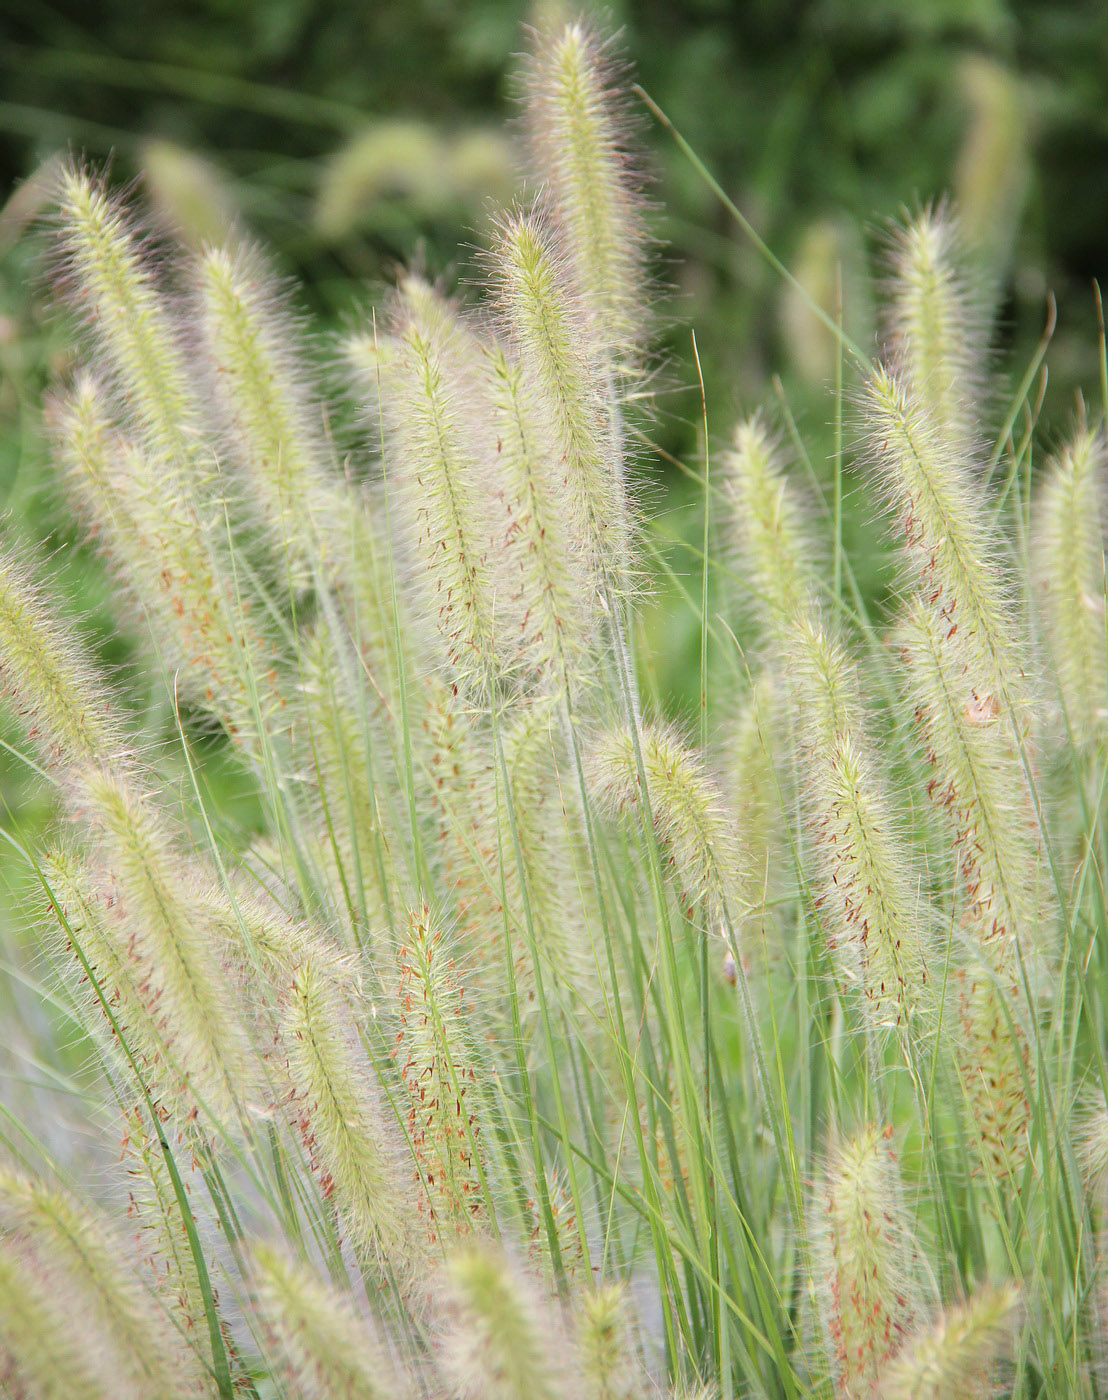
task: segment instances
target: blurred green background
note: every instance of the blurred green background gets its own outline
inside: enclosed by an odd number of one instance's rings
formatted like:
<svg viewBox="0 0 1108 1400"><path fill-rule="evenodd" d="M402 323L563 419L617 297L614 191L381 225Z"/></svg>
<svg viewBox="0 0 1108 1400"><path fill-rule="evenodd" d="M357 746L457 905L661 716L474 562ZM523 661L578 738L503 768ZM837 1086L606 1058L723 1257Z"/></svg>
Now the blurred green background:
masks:
<svg viewBox="0 0 1108 1400"><path fill-rule="evenodd" d="M0 500L52 547L69 541L49 488L37 417L44 383L67 367L67 336L43 293L33 172L58 152L80 152L139 185L155 223L200 240L236 221L275 250L279 269L300 281L302 304L326 328L356 321L402 262L415 258L436 276L471 278L489 198L507 200L519 183L505 125L524 24L543 13L522 0L265 0L87 0L80 4L5 0L0 18L0 272ZM949 193L959 204L996 313L997 346L1020 372L1042 329L1048 288L1059 300L1044 421L1063 424L1079 388L1094 395L1099 379L1093 279L1108 270L1108 5L1046 0L644 0L603 10L644 88L672 119L769 244L829 310L841 266L846 326L863 347L875 344L870 272L878 265L883 229L898 210ZM836 347L800 299L765 265L666 131L636 102L653 183L658 367L644 432L661 451L643 450L646 501L659 534L697 539L695 489L667 457L699 462L701 409L689 334L694 328L706 385L709 437L722 441L735 414L776 399L778 374L819 477L827 473ZM697 635L696 620L659 606L655 652L671 657L658 680L659 695L680 707ZM59 551L82 610L109 625L102 578ZM108 659L127 656L108 636ZM677 572L696 567L677 552Z"/></svg>

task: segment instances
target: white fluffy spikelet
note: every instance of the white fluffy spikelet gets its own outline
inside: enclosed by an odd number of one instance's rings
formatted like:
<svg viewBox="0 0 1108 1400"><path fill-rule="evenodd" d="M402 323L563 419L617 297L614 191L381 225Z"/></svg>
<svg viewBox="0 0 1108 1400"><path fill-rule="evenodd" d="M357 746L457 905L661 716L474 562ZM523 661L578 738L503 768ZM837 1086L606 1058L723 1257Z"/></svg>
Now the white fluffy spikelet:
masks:
<svg viewBox="0 0 1108 1400"><path fill-rule="evenodd" d="M27 562L12 548L0 546L0 681L26 723L28 734L46 765L67 770L92 762L109 762L122 756L123 741L108 692L97 676L84 645L47 604Z"/></svg>
<svg viewBox="0 0 1108 1400"><path fill-rule="evenodd" d="M1034 583L1068 730L1077 744L1087 747L1101 739L1108 727L1108 636L1106 618L1104 482L1108 459L1108 444L1103 431L1081 426L1051 459L1033 503L1032 571Z"/></svg>
<svg viewBox="0 0 1108 1400"><path fill-rule="evenodd" d="M67 1316L62 1300L55 1299L26 1251L0 1233L0 1377L7 1392L40 1400L108 1400L112 1394L96 1361L95 1340L79 1317Z"/></svg>
<svg viewBox="0 0 1108 1400"><path fill-rule="evenodd" d="M450 946L425 905L409 913L407 933L398 951L397 1031L394 1055L406 1094L408 1135L418 1175L419 1206L432 1243L482 1231L490 1213L477 1156L482 1125L480 1107L482 1089L476 1065L470 1010Z"/></svg>
<svg viewBox="0 0 1108 1400"><path fill-rule="evenodd" d="M812 1210L812 1219L819 1222L819 1233L812 1246L821 1317L830 1350L837 1395L842 1400L872 1400L881 1371L916 1327L924 1303L920 1262L904 1206L890 1131L868 1126L835 1146Z"/></svg>
<svg viewBox="0 0 1108 1400"><path fill-rule="evenodd" d="M799 786L808 820L817 884L816 897L841 979L860 990L864 1019L875 1033L906 1027L927 1007L927 914L921 872L913 871L909 843L895 817L879 754L869 734L853 668L840 643L830 636L812 608L790 628L790 682L802 732L798 742Z"/></svg>
<svg viewBox="0 0 1108 1400"><path fill-rule="evenodd" d="M206 249L191 262L193 321L213 397L221 413L224 438L244 477L257 512L271 538L281 572L295 588L308 584L314 567L326 566L331 537L341 532L341 522L330 517L333 503L321 414L303 370L306 354L295 324L257 250L242 245Z"/></svg>
<svg viewBox="0 0 1108 1400"><path fill-rule="evenodd" d="M576 1392L568 1386L563 1364L568 1348L558 1320L539 1305L527 1281L516 1274L503 1255L488 1245L476 1244L458 1250L447 1261L453 1317L443 1345L440 1363L460 1400L567 1400Z"/></svg>
<svg viewBox="0 0 1108 1400"><path fill-rule="evenodd" d="M664 865L675 886L682 907L691 918L702 908L714 929L722 919L735 924L744 907L748 881L734 827L734 821L714 780L705 772L700 758L664 725L650 725L640 731L639 744L654 830ZM645 821L645 811L633 736L627 728L614 728L601 736L589 754L587 775L590 792L601 811L616 817L638 811Z"/></svg>
<svg viewBox="0 0 1108 1400"><path fill-rule="evenodd" d="M508 519L505 549L497 552L495 564L504 581L500 587L512 611L523 659L544 689L574 694L584 676L585 655L595 623L595 593L589 581L586 522L579 517L579 502L567 487L553 423L543 415L543 403L529 385L523 370L496 347L488 355L489 396L493 406L496 433L495 478L504 496Z"/></svg>
<svg viewBox="0 0 1108 1400"><path fill-rule="evenodd" d="M69 489L130 598L132 611L144 622L176 687L216 715L234 736L253 736L261 723L280 718L286 703L278 672L280 659L275 646L250 614L250 601L222 547L216 547L198 500L205 500L217 485L214 479L188 484L117 427L102 389L91 376L81 376L71 394L53 404L49 419L54 449Z"/></svg>
<svg viewBox="0 0 1108 1400"><path fill-rule="evenodd" d="M133 978L194 1098L217 1115L242 1107L257 1080L257 1064L217 951L218 947L204 904L180 873L181 857L162 818L147 795L130 789L108 774L94 771L81 777L79 807L120 896L112 908L113 935L121 955L134 965Z"/></svg>
<svg viewBox="0 0 1108 1400"><path fill-rule="evenodd" d="M128 413L128 424L151 455L164 459L171 471L189 474L205 451L200 431L203 421L192 373L162 292L141 247L141 238L126 212L97 179L72 164L63 170L59 183L60 244L64 260L62 270L71 303L86 322L93 343L119 401Z"/></svg>
<svg viewBox="0 0 1108 1400"><path fill-rule="evenodd" d="M1005 1392L1001 1374L1002 1363L1010 1349L1020 1310L1020 1293L1014 1284L981 1288L965 1302L946 1309L931 1327L910 1338L881 1374L878 1393L882 1400L986 1400Z"/></svg>
<svg viewBox="0 0 1108 1400"><path fill-rule="evenodd" d="M547 422L554 424L570 518L583 521L588 553L594 566L621 588L628 562L630 520L619 450L594 364L589 363L588 322L578 293L568 278L549 228L538 211L509 213L502 218L490 258L490 285L506 338L522 367L525 385Z"/></svg>
<svg viewBox="0 0 1108 1400"><path fill-rule="evenodd" d="M534 170L542 182L575 279L586 301L594 340L602 356L617 363L632 361L644 338L642 283L646 240L638 178L628 137L629 120L616 85L611 43L603 41L586 22L577 19L553 31L537 35L523 79L524 112Z"/></svg>
<svg viewBox="0 0 1108 1400"><path fill-rule="evenodd" d="M393 1400L403 1392L392 1367L353 1308L350 1298L322 1281L313 1272L273 1248L255 1244L252 1253L254 1294L253 1310L259 1320L290 1387L290 1393L307 1400Z"/></svg>
<svg viewBox="0 0 1108 1400"><path fill-rule="evenodd" d="M4 1228L30 1244L44 1268L54 1293L94 1322L103 1347L111 1357L117 1394L138 1397L198 1396L203 1388L194 1360L182 1338L150 1293L137 1281L123 1240L104 1222L66 1194L15 1172L0 1171L0 1219Z"/></svg>
<svg viewBox="0 0 1108 1400"><path fill-rule="evenodd" d="M354 1245L364 1254L381 1259L401 1278L409 1278L417 1259L420 1245L413 1231L414 1217L405 1208L394 1162L393 1134L377 1104L377 1089L356 1050L351 1021L331 978L310 959L301 964L294 976L281 1029L292 1090L291 1110L317 1176L323 1198L331 1202Z"/></svg>
<svg viewBox="0 0 1108 1400"><path fill-rule="evenodd" d="M794 488L783 471L781 457L761 416L756 416L739 423L734 432L731 449L723 455L720 466L727 509L725 525L726 540L737 548L742 579L751 588L761 624L767 634L780 648L785 630L796 616L805 610L817 580L814 564L818 552Z"/></svg>
<svg viewBox="0 0 1108 1400"><path fill-rule="evenodd" d="M462 325L454 308L418 277L406 277L393 303L390 327L396 350L385 380L384 415L389 432L386 465L388 480L417 562L415 582L436 621L450 661L464 677L483 681L506 639L501 636L490 551L494 537L504 537L498 500L489 485L489 438L479 403L480 344Z"/></svg>
<svg viewBox="0 0 1108 1400"><path fill-rule="evenodd" d="M890 243L887 318L891 357L910 391L927 404L939 432L952 447L970 459L976 456L978 400L987 350L983 312L966 264L959 222L945 206L928 207L905 224L894 227Z"/></svg>
<svg viewBox="0 0 1108 1400"><path fill-rule="evenodd" d="M968 660L970 683L983 703L992 698L1001 708L1006 730L1025 733L1030 723L1025 707L1025 665L1017 642L1016 621L1005 584L1006 561L976 473L959 444L947 436L921 392L900 375L879 366L869 374L862 393L867 449L873 469L895 518L910 575L925 606L950 636L957 636Z"/></svg>

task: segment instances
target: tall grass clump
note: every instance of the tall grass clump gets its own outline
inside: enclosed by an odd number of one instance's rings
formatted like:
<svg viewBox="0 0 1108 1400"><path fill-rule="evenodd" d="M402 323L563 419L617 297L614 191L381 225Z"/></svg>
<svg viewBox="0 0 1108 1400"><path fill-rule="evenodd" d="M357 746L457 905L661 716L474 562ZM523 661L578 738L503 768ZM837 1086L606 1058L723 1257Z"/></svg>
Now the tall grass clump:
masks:
<svg viewBox="0 0 1108 1400"><path fill-rule="evenodd" d="M687 633L700 639L696 714L666 711L640 601L656 565L681 588L686 559L665 557L637 501L651 384L648 218L625 81L610 40L576 19L534 34L521 81L530 196L490 215L469 294L410 269L337 341L314 335L264 254L239 237L199 246L154 241L137 206L76 160L58 174L44 254L75 351L43 414L57 494L106 572L138 664L111 676L45 560L10 527L0 550L0 674L21 761L54 804L48 831L5 830L23 877L5 993L34 1040L12 1049L0 1141L0 1387L27 1397L636 1400L659 1396L1094 1400L1105 1393L1105 1123L1108 1113L1104 426L1083 402L1065 432L1040 433L1029 390L1007 403L972 265L948 204L903 216L875 285L885 313L872 362L842 337L842 387L826 418L845 428L857 490L844 496L844 463L763 407L706 448L698 549L706 573ZM250 811L222 801L229 770ZM870 587L879 551L890 588Z"/></svg>

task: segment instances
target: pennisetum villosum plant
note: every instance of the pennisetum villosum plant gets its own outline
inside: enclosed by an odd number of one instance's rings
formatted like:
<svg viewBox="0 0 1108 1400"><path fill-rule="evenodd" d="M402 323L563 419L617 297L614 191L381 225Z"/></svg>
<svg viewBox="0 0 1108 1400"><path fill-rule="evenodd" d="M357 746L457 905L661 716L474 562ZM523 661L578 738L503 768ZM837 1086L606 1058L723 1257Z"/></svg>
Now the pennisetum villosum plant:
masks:
<svg viewBox="0 0 1108 1400"><path fill-rule="evenodd" d="M11 538L0 549L0 674L32 768L57 801L47 842L21 845L28 952L12 994L40 1002L36 1072L65 1095L73 1132L27 1102L0 1125L0 1388L25 1397L629 1400L661 1395L870 1400L1099 1397L1105 1393L1104 1129L1107 1089L1105 430L1086 407L1041 462L1027 387L993 425L1003 389L983 376L990 331L954 211L941 204L904 217L889 239L879 351L870 362L840 332L859 498L885 536L893 586L886 601L861 584L842 532L842 454L823 464L763 411L743 418L703 476L700 732L661 712L636 617L656 542L637 506L632 455L649 391L648 223L624 84L610 40L573 20L535 35L520 84L533 195L488 220L477 294L466 298L412 270L324 357L263 254L243 239L193 249L152 244L136 211L79 161L57 175L48 257L80 354L44 412L58 487L114 582L120 625L142 639L144 668L109 679L28 547ZM206 785L207 729L257 797L257 829L245 836Z"/></svg>

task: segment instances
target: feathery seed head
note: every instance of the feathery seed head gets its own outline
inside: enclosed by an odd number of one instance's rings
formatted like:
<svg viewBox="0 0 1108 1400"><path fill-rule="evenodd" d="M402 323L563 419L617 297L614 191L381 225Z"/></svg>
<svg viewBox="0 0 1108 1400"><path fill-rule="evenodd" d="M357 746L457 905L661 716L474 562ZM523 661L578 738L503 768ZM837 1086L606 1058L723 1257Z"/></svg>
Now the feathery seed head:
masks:
<svg viewBox="0 0 1108 1400"><path fill-rule="evenodd" d="M357 1249L380 1258L406 1279L411 1273L418 1253L396 1172L391 1133L378 1107L375 1087L354 1049L352 1024L331 978L309 958L295 972L282 1025L282 1040L286 1048L294 1117L311 1159L324 1199L331 1201Z"/></svg>
<svg viewBox="0 0 1108 1400"><path fill-rule="evenodd" d="M416 582L438 624L450 661L464 677L482 682L502 643L490 552L494 538L504 536L498 497L490 488L488 476L491 455L486 414L480 398L479 367L484 353L480 343L463 325L454 308L418 277L405 278L393 303L390 326L397 351L385 377L384 410L393 450L387 460L388 477L419 566Z"/></svg>
<svg viewBox="0 0 1108 1400"><path fill-rule="evenodd" d="M223 422L225 438L245 477L253 501L274 546L279 571L297 588L309 582L313 561L330 542L327 515L331 502L321 419L301 368L306 358L295 325L257 250L241 246L206 248L192 263L194 322L211 393Z"/></svg>
<svg viewBox="0 0 1108 1400"><path fill-rule="evenodd" d="M986 949L989 963L1001 978L1014 978L1016 943L1028 967L1046 943L1051 920L1049 891L1039 829L1023 760L1002 717L1002 704L993 690L980 691L976 683L978 652L918 599L910 608L900 634L915 710L932 773L927 792L939 809L950 832L963 905L963 923L973 939Z"/></svg>
<svg viewBox="0 0 1108 1400"><path fill-rule="evenodd" d="M891 1131L869 1126L836 1145L811 1215L822 1223L814 1248L823 1324L830 1345L837 1395L844 1400L869 1400L882 1369L914 1329L923 1301L919 1259L903 1203L898 1171L890 1140Z"/></svg>
<svg viewBox="0 0 1108 1400"><path fill-rule="evenodd" d="M420 1184L420 1212L426 1211L431 1242L456 1234L462 1236L480 1228L487 1211L476 1155L480 1131L480 1080L475 1066L468 1008L458 972L440 928L434 924L425 905L409 914L407 935L399 951L398 1028L394 1053L408 1097L407 1126Z"/></svg>
<svg viewBox="0 0 1108 1400"><path fill-rule="evenodd" d="M504 334L522 367L522 385L533 400L544 424L552 423L558 446L555 459L562 461L562 478L572 517L582 522L591 563L618 580L625 567L630 525L618 449L587 336L587 324L579 294L567 277L559 251L541 211L507 213L502 219L489 261L490 279Z"/></svg>
<svg viewBox="0 0 1108 1400"><path fill-rule="evenodd" d="M577 1341L587 1400L636 1400L649 1392L649 1383L634 1353L627 1316L627 1297L625 1288L615 1284L606 1284L586 1291L581 1299L577 1323Z"/></svg>
<svg viewBox="0 0 1108 1400"><path fill-rule="evenodd" d="M986 331L981 300L968 272L959 223L947 206L928 207L908 222L893 228L890 247L887 316L891 358L909 391L927 404L938 432L954 451L976 456L977 436L976 414L986 350Z"/></svg>
<svg viewBox="0 0 1108 1400"><path fill-rule="evenodd" d="M219 941L203 902L180 870L181 855L150 798L107 773L89 770L79 777L79 807L120 896L111 908L111 936L121 959L133 965L133 978L149 1015L159 1028L176 1065L201 1104L218 1114L244 1102L256 1078L257 1067L218 953Z"/></svg>
<svg viewBox="0 0 1108 1400"><path fill-rule="evenodd" d="M808 796L816 853L822 878L819 901L841 974L861 990L865 1018L877 1033L904 1026L927 1007L927 922L923 895L908 863L908 843L895 826L888 796L878 774L875 751L864 736L843 733L831 748L811 754L807 775L811 785Z"/></svg>
<svg viewBox="0 0 1108 1400"><path fill-rule="evenodd" d="M196 1363L185 1343L146 1289L137 1281L124 1243L107 1225L64 1192L17 1173L0 1171L0 1225L31 1246L50 1284L52 1295L95 1322L99 1341L111 1363L118 1395L167 1397L200 1388Z"/></svg>
<svg viewBox="0 0 1108 1400"><path fill-rule="evenodd" d="M1019 1171L1028 1156L1036 1073L1029 1035L1027 1011L1020 987L1001 981L988 965L971 959L966 967L958 969L958 1001L959 1029L954 1058L965 1095L965 1118L984 1173L998 1181L1004 1181Z"/></svg>
<svg viewBox="0 0 1108 1400"><path fill-rule="evenodd" d="M83 643L52 613L26 560L9 546L0 546L0 681L26 723L28 735L46 766L69 772L86 763L119 760L123 757L123 740L108 692L96 675Z"/></svg>
<svg viewBox="0 0 1108 1400"><path fill-rule="evenodd" d="M527 669L536 673L544 690L571 693L577 689L585 670L585 654L596 622L589 576L587 521L581 517L580 502L567 487L554 424L544 414L545 406L520 368L497 347L489 353L487 371L496 432L495 478L505 500L507 536L493 560L503 580L500 589L514 614L521 654Z"/></svg>
<svg viewBox="0 0 1108 1400"><path fill-rule="evenodd" d="M659 725L644 726L638 738L647 790L647 807L641 787L633 736L627 728L612 729L600 737L589 755L587 777L592 798L603 812L619 818L636 811L645 821L649 809L662 858L684 909L691 918L698 908L703 908L713 929L723 920L736 924L746 897L748 879L743 869L732 818L715 783L706 773L699 758L670 729Z"/></svg>
<svg viewBox="0 0 1108 1400"><path fill-rule="evenodd" d="M276 1249L256 1243L252 1251L253 1304L280 1362L292 1392L306 1400L393 1400L401 1391L391 1366L352 1307L351 1300Z"/></svg>
<svg viewBox="0 0 1108 1400"><path fill-rule="evenodd" d="M63 169L59 181L60 246L64 260L63 271L71 303L85 320L99 359L145 446L177 470L194 461L200 446L198 431L202 420L192 375L153 271L143 255L140 237L125 211L97 179L73 164Z"/></svg>
<svg viewBox="0 0 1108 1400"><path fill-rule="evenodd" d="M474 1244L459 1249L446 1261L453 1308L453 1322L445 1341L442 1363L461 1400L569 1400L561 1363L567 1349L559 1324L547 1309L540 1308L527 1281L517 1275L503 1255L488 1245Z"/></svg>
<svg viewBox="0 0 1108 1400"><path fill-rule="evenodd" d="M919 389L902 376L879 366L868 376L862 394L868 456L903 537L904 558L920 596L950 636L960 637L979 696L993 695L1003 710L1015 709L1011 722L1023 726L1024 664L1016 638L1015 619L1004 580L1004 563L996 530L981 494L980 483L962 447L947 434Z"/></svg>
<svg viewBox="0 0 1108 1400"><path fill-rule="evenodd" d="M1033 503L1032 572L1067 726L1077 744L1087 746L1101 740L1108 727L1108 676L1106 618L1104 481L1108 457L1108 442L1103 431L1081 426L1051 460Z"/></svg>
<svg viewBox="0 0 1108 1400"><path fill-rule="evenodd" d="M38 1400L107 1400L112 1392L99 1365L94 1340L78 1314L67 1314L34 1265L33 1257L13 1240L0 1233L0 1377L13 1394L33 1396Z"/></svg>
<svg viewBox="0 0 1108 1400"><path fill-rule="evenodd" d="M764 630L781 647L784 630L805 607L816 582L815 562L818 552L794 489L783 472L780 455L761 416L754 416L736 426L731 448L722 458L723 487L728 503L726 533L738 548L742 575L749 582Z"/></svg>
<svg viewBox="0 0 1108 1400"><path fill-rule="evenodd" d="M988 1400L1002 1392L998 1371L1006 1353L1010 1350L1020 1313L1020 1294L1014 1283L981 1289L965 1302L946 1309L932 1326L910 1338L881 1374L878 1393L885 1400Z"/></svg>
<svg viewBox="0 0 1108 1400"><path fill-rule="evenodd" d="M642 278L646 239L638 177L628 137L629 121L616 86L611 42L604 43L586 23L577 19L548 34L538 34L523 79L524 115L535 174L543 183L575 280L584 295L596 346L611 363L633 357L643 342Z"/></svg>

